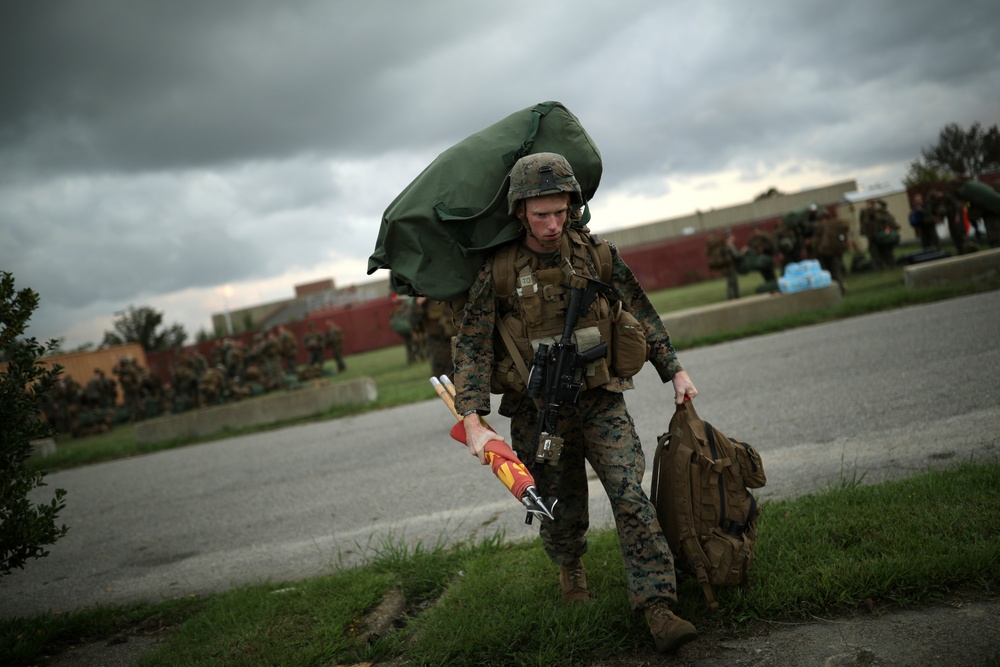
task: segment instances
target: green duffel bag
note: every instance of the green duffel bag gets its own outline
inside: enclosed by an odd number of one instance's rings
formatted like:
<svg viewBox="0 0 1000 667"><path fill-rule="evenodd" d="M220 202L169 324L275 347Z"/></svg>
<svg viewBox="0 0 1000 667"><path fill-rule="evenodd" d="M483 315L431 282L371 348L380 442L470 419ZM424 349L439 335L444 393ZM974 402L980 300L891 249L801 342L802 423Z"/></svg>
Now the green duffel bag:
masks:
<svg viewBox="0 0 1000 667"><path fill-rule="evenodd" d="M769 268L774 268L774 259L772 255L764 254L757 254L753 249L748 248L742 256L738 265L738 272L742 275L748 274L752 271L765 271Z"/></svg>
<svg viewBox="0 0 1000 667"><path fill-rule="evenodd" d="M988 185L979 181L968 181L961 186L958 192L960 198L969 202L977 207L996 214L1000 214L1000 194L995 189Z"/></svg>
<svg viewBox="0 0 1000 667"><path fill-rule="evenodd" d="M423 295L435 300L449 300L466 293L490 250L520 237L523 233L519 221L507 212L508 171L522 156L542 152L555 152L567 158L581 187L584 201L589 201L596 191L603 172L600 152L577 118L559 102L549 101L519 111L461 141L443 152L408 185L385 210L375 247L368 264L368 275L380 269L390 269L390 286L395 293L406 295ZM585 210L580 226L589 222L589 211Z"/></svg>
<svg viewBox="0 0 1000 667"><path fill-rule="evenodd" d="M897 246L900 242L900 236L899 231L887 225L881 225L875 229L873 236L875 243L880 246Z"/></svg>

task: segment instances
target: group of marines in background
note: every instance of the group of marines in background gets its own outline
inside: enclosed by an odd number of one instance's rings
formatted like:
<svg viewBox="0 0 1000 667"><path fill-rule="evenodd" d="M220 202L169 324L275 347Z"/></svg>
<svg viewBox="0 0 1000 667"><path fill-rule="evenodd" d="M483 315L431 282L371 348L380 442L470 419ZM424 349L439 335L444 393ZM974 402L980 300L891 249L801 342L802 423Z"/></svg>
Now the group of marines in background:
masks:
<svg viewBox="0 0 1000 667"><path fill-rule="evenodd" d="M859 231L867 243L868 257L852 234L848 221L830 215L827 210L814 204L799 212L790 213L769 233L759 228L754 230L745 248L737 248L733 235L709 235L707 245L710 268L724 272L727 283L727 299L739 298L738 275L759 271L764 281L757 292L777 291L776 265L783 271L791 263L814 258L839 286L842 292L846 292L844 255L851 252L851 273L892 268L895 264L895 249L900 243L900 226L883 199L868 199L859 214ZM938 226L946 226L957 254L967 254L983 247L1000 248L1000 216L960 199L957 193L959 182L929 190L926 195L917 192L913 197L909 221L924 251L941 251Z"/></svg>
<svg viewBox="0 0 1000 667"><path fill-rule="evenodd" d="M339 373L346 370L343 354L343 331L329 319L324 332L311 322L302 342L310 357L304 367L296 364L299 342L291 331L280 325L266 333L258 332L249 346L233 338L219 339L212 348L209 360L196 350L186 351L171 370L169 384L164 384L156 374L127 357L120 358L112 371L113 379L98 368L84 386L68 374L63 374L51 390L43 396L42 411L57 433L67 433L77 437L106 432L114 425L231 402L281 389L332 372L324 367L325 353L328 349Z"/></svg>

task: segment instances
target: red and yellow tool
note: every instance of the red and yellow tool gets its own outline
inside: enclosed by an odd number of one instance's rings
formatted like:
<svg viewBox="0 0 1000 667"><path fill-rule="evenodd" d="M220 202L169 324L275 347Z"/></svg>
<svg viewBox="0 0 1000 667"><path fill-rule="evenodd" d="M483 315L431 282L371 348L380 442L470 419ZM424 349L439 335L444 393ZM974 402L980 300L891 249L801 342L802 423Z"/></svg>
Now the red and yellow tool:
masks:
<svg viewBox="0 0 1000 667"><path fill-rule="evenodd" d="M533 514L553 519L552 511L556 500L546 503L538 494L534 479L531 474L506 442L498 439L489 441L484 449L486 460L495 475L528 510L530 518ZM442 375L440 379L432 377L430 381L436 392L457 420L450 432L451 437L462 444L467 444L463 420L454 407L455 387L447 376ZM483 425L493 430L485 421L481 419Z"/></svg>

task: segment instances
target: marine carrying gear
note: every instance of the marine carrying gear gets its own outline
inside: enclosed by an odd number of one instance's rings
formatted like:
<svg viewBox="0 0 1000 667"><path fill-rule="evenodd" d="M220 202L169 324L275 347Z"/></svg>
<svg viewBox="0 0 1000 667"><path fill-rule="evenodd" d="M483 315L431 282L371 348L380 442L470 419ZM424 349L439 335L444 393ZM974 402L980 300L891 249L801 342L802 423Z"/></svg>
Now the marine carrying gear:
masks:
<svg viewBox="0 0 1000 667"><path fill-rule="evenodd" d="M509 213L508 190L509 172L518 159L530 154L550 152L563 156L573 169L582 205L592 198L601 180L602 164L600 152L577 118L559 102L549 101L523 109L472 135L444 151L413 180L386 208L373 254L369 258L368 275L379 269L390 269L390 288L398 294L413 295L422 294L436 300L450 300L467 292L489 251L524 235L521 223ZM584 207L581 220L569 223L581 227L589 221L589 211Z"/></svg>

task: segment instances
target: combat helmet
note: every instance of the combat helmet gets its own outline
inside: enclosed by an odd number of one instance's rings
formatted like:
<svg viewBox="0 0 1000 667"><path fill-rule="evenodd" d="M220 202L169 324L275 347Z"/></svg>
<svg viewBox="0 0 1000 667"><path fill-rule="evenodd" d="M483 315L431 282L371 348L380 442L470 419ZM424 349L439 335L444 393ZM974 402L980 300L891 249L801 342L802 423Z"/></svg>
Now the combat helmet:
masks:
<svg viewBox="0 0 1000 667"><path fill-rule="evenodd" d="M568 161L561 154L542 152L523 157L515 163L509 174L510 182L507 196L509 214L514 215L518 201L534 197L564 192L569 194L572 208L579 209L584 203L580 186Z"/></svg>

